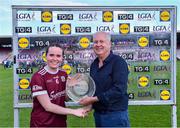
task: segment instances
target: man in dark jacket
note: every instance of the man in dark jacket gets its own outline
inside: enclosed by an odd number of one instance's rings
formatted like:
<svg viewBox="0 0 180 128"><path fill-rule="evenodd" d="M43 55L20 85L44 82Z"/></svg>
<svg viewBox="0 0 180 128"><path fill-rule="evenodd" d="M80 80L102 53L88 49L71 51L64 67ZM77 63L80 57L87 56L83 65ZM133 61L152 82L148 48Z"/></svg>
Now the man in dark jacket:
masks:
<svg viewBox="0 0 180 128"><path fill-rule="evenodd" d="M95 96L82 98L79 103L82 105L88 105L92 104L95 111L94 110L94 115L96 127L130 127L130 125L128 117L128 98L127 89L128 73L129 73L127 64L124 59L117 55L114 55L111 50L111 37L109 33L103 32L98 32L93 35L93 49L97 57L91 65L90 70L90 74L93 79L94 80L96 85L96 89Z"/></svg>

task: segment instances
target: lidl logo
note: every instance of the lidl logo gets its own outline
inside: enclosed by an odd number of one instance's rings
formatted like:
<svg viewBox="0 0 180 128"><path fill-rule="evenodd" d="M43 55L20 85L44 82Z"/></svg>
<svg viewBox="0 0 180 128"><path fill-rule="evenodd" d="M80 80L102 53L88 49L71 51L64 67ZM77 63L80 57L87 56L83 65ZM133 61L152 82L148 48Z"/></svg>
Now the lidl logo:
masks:
<svg viewBox="0 0 180 128"><path fill-rule="evenodd" d="M51 11L43 11L45 12L41 12L41 21L44 22L52 22L53 16Z"/></svg>
<svg viewBox="0 0 180 128"><path fill-rule="evenodd" d="M30 86L29 88L30 83L28 78L20 78L19 81L19 89L30 89Z"/></svg>
<svg viewBox="0 0 180 128"><path fill-rule="evenodd" d="M103 22L113 22L113 12L111 11L103 11Z"/></svg>
<svg viewBox="0 0 180 128"><path fill-rule="evenodd" d="M82 37L79 41L79 45L83 48L87 48L90 44L90 40L86 37Z"/></svg>
<svg viewBox="0 0 180 128"><path fill-rule="evenodd" d="M18 48L23 49L29 49L30 47L29 39L24 37L23 38L19 38L18 43Z"/></svg>
<svg viewBox="0 0 180 128"><path fill-rule="evenodd" d="M160 52L160 60L167 61L170 59L170 55L169 51L165 50L164 50Z"/></svg>
<svg viewBox="0 0 180 128"><path fill-rule="evenodd" d="M144 47L148 46L149 42L149 41L148 37L143 36L138 39L138 44L140 47Z"/></svg>
<svg viewBox="0 0 180 128"><path fill-rule="evenodd" d="M60 34L65 34L63 35L70 34L71 34L71 24L60 24Z"/></svg>
<svg viewBox="0 0 180 128"><path fill-rule="evenodd" d="M172 96L170 94L170 90L160 90L160 99L163 100L170 100L170 96Z"/></svg>
<svg viewBox="0 0 180 128"><path fill-rule="evenodd" d="M141 76L139 77L138 78L138 86L142 88L149 86L149 77L147 76Z"/></svg>
<svg viewBox="0 0 180 128"><path fill-rule="evenodd" d="M70 74L72 70L71 66L67 64L64 64L62 67L62 69L66 71L67 74Z"/></svg>
<svg viewBox="0 0 180 128"><path fill-rule="evenodd" d="M119 24L119 30L120 34L128 34L130 31L130 24L128 23L122 23L124 24Z"/></svg>
<svg viewBox="0 0 180 128"><path fill-rule="evenodd" d="M47 62L46 56L46 52L42 52L42 60L45 62Z"/></svg>
<svg viewBox="0 0 180 128"><path fill-rule="evenodd" d="M160 21L170 21L170 12L166 10L162 11L160 11Z"/></svg>

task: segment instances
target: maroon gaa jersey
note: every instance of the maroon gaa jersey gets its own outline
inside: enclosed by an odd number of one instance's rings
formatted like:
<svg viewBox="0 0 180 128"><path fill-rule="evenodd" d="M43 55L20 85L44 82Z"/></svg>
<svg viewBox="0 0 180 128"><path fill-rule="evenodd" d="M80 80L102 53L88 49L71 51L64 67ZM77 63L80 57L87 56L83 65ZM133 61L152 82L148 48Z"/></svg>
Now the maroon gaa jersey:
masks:
<svg viewBox="0 0 180 128"><path fill-rule="evenodd" d="M48 67L46 65L45 67L41 69L34 74L31 79L31 83L30 83L33 100L33 108L31 114L30 128L31 127L66 127L66 115L61 115L45 111L45 110L41 105L36 96L46 94L48 94L51 102L60 106L65 107L65 90L66 86L67 74L63 71L59 70L55 73L48 71Z"/></svg>

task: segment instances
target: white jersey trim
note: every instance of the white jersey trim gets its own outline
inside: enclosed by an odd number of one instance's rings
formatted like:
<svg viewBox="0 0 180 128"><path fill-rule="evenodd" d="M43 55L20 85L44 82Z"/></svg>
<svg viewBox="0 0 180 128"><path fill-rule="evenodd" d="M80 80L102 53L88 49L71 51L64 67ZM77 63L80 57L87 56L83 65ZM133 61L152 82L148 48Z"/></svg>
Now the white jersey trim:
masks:
<svg viewBox="0 0 180 128"><path fill-rule="evenodd" d="M44 68L46 71L47 72L50 74L57 74L59 70L58 68L55 72L50 71L48 66L47 64Z"/></svg>
<svg viewBox="0 0 180 128"><path fill-rule="evenodd" d="M32 97L38 96L39 95L48 94L46 90L42 91L34 92L32 94Z"/></svg>

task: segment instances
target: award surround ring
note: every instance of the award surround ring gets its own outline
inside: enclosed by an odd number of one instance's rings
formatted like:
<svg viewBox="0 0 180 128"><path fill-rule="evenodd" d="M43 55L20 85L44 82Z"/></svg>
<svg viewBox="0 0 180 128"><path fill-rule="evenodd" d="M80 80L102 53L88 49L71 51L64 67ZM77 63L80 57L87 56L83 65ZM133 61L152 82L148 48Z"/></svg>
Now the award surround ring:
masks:
<svg viewBox="0 0 180 128"><path fill-rule="evenodd" d="M90 76L90 75L83 73L79 74L76 74L73 76L67 81L66 92L69 98L73 100L74 102L78 102L81 98L88 96L90 97L94 95L96 87L95 88L95 83L93 79Z"/></svg>

